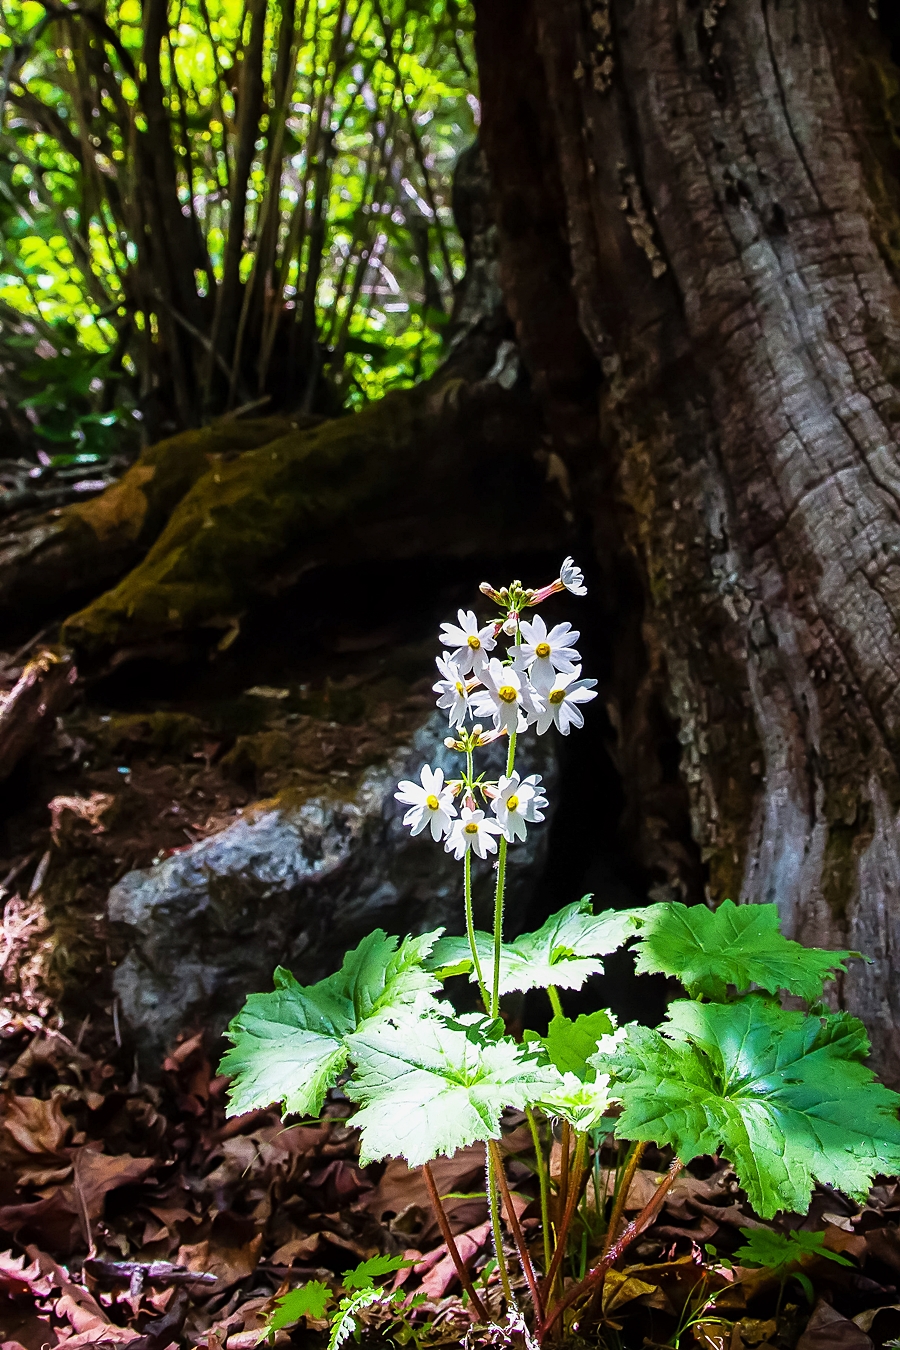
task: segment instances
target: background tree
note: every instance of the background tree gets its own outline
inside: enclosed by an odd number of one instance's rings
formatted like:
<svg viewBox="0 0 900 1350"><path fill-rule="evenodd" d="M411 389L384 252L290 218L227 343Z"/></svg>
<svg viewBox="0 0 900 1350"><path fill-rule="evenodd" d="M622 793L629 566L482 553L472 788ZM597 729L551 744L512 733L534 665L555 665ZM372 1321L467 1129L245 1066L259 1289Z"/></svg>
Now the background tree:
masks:
<svg viewBox="0 0 900 1350"><path fill-rule="evenodd" d="M436 5L388 0L286 0L282 3L132 0L80 8L15 0L5 11L3 170L0 179L3 242L0 298L29 315L39 335L56 350L75 339L96 353L90 377L108 412L122 383L154 437L245 404L333 411L421 377L433 368L461 260L449 206L449 169L458 149L472 138L470 34L455 0Z"/></svg>
<svg viewBox="0 0 900 1350"><path fill-rule="evenodd" d="M606 639L605 698L625 803L623 831L658 896L778 902L788 933L812 945L857 947L875 958L838 981L837 1000L868 1022L882 1073L900 1079L895 953L900 943L898 673L900 669L900 476L897 465L900 316L900 93L885 23L864 0L712 0L561 0L553 5L477 0L476 43L493 218L480 206L480 240L498 239L502 288L517 344L490 304L434 380L324 428L259 429L266 453L243 444L224 472L201 455L159 499L160 458L106 494L103 519L70 512L6 549L0 592L51 584L91 538L94 561L113 539L128 543L93 591L130 572L65 624L63 634L85 667L105 668L128 653L185 654L234 637L252 597L333 558L430 556L477 545L477 513L447 514L449 460L459 483L485 463L505 473L517 438L524 504L568 495L559 514L547 506L548 537L591 538L597 574L595 619ZM223 407L256 391L238 356L243 297L264 293L238 270L241 304L197 296L212 348L230 334L220 365L171 313L158 351L190 338L196 417L213 394ZM305 237L322 227L314 186L307 195ZM225 296L228 266L223 245L217 288ZM291 320L302 350L303 308Z"/></svg>

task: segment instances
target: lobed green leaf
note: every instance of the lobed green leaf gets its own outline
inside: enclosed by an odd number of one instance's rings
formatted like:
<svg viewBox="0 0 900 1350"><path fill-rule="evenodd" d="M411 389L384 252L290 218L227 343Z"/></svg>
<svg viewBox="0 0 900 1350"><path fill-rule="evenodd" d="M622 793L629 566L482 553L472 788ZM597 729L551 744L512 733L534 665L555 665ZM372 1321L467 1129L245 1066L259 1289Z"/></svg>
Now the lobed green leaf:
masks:
<svg viewBox="0 0 900 1350"><path fill-rule="evenodd" d="M777 1272L782 1271L805 1256L822 1257L850 1267L853 1263L848 1258L825 1247L823 1233L802 1230L786 1233L762 1227L740 1229L746 1243L734 1253L734 1260L741 1265L752 1263Z"/></svg>
<svg viewBox="0 0 900 1350"><path fill-rule="evenodd" d="M604 965L596 958L616 950L636 931L643 911L607 911L594 916L589 896L552 915L538 932L523 935L501 949L500 994L552 986L574 989L580 988L589 976L602 973ZM469 973L472 982L476 981L469 943L465 937L440 938L426 964L441 980L453 975ZM489 933L476 932L476 945L483 972L493 968L493 939Z"/></svg>
<svg viewBox="0 0 900 1350"><path fill-rule="evenodd" d="M614 1092L624 1105L616 1130L619 1137L671 1146L685 1163L697 1155L721 1151L730 1160L756 1212L767 1218L782 1210L805 1212L815 1180L863 1200L875 1174L894 1174L900 1165L900 1096L878 1083L863 1061L869 1045L860 1023L845 1015L811 1015L783 1009L761 997L752 996L738 1002L723 1005L681 1001L671 1005L663 1032L630 1024L625 1039L613 1053L598 1052L591 1060L598 1071L613 1074Z"/></svg>
<svg viewBox="0 0 900 1350"><path fill-rule="evenodd" d="M811 1002L820 996L824 981L846 970L845 961L860 953L809 948L780 934L778 909L774 904L738 905L726 898L713 912L704 905L688 906L675 902L660 902L643 909L636 966L638 973L661 973L676 977L692 997L724 998L729 983L742 993L754 985L774 994L783 989Z"/></svg>
<svg viewBox="0 0 900 1350"><path fill-rule="evenodd" d="M500 1137L500 1116L505 1107L522 1109L558 1084L559 1075L551 1066L541 1065L536 1055L507 1037L496 1038L496 1025L486 1018L474 1017L462 1020L423 1016L402 1009L389 1017L368 1022L347 1039L356 1070L344 1089L362 1108L353 1120L361 1131L361 1164L402 1155L412 1167L472 1143Z"/></svg>
<svg viewBox="0 0 900 1350"><path fill-rule="evenodd" d="M279 967L274 974L275 991L250 995L243 1009L232 1021L226 1033L234 1044L221 1061L220 1072L235 1076L229 1091L230 1116L280 1101L286 1114L318 1115L326 1093L347 1065L347 1037L366 1021L430 996L439 986L435 977L425 972L421 965L440 935L441 929L415 938L395 939L376 929L347 955L339 972L311 986L302 987L288 971Z"/></svg>

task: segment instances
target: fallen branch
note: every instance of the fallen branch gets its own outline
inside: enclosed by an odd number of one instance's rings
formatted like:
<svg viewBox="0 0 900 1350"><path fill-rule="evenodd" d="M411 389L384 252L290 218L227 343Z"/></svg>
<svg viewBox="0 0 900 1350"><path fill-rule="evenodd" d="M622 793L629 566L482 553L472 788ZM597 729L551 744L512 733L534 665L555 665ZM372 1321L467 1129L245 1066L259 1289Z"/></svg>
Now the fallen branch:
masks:
<svg viewBox="0 0 900 1350"><path fill-rule="evenodd" d="M77 671L70 657L57 655L45 649L26 666L18 682L0 706L0 780L7 778L24 753L29 750L40 735L70 703L74 695Z"/></svg>

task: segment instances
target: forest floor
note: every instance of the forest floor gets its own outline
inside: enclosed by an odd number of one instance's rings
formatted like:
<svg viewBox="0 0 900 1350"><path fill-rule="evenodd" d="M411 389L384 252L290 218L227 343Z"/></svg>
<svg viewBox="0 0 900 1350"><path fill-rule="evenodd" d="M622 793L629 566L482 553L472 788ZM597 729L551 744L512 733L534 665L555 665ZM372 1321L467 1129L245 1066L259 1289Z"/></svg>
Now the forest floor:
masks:
<svg viewBox="0 0 900 1350"><path fill-rule="evenodd" d="M319 1122L285 1126L271 1110L225 1119L227 1081L216 1072L222 1044L186 1026L159 1071L135 1058L120 1020L110 975L121 952L103 914L108 889L128 870L145 867L221 829L250 803L286 791L306 792L353 781L420 723L431 702L432 616L420 596L408 604L427 619L412 636L388 596L362 632L358 618L337 619L330 597L321 600L322 623L304 607L301 658L286 660L284 633L272 648L248 639L248 666L236 655L227 677L216 667L193 684L179 671L141 691L139 678L90 692L63 715L51 736L3 788L0 964L0 1350L130 1346L135 1350L250 1350L276 1297L314 1277L341 1296L341 1275L375 1254L403 1255L415 1263L395 1278L422 1300L411 1314L413 1340L422 1347L463 1342L469 1323L456 1275L429 1204L423 1176L398 1161L361 1168L348 1103L334 1092ZM847 1265L813 1255L779 1273L732 1264L747 1230L758 1225L727 1166L702 1158L675 1184L658 1219L607 1277L587 1341L617 1350L865 1350L900 1344L900 1183L884 1180L861 1207L835 1192L817 1191L808 1217L778 1225L818 1232ZM483 1151L479 1145L434 1165L459 1246L493 1310L501 1306L484 1197ZM510 1183L527 1240L540 1255L540 1210L527 1129L509 1114L504 1139ZM612 1145L604 1149L588 1187L583 1238L572 1272L597 1255L617 1159ZM629 1192L626 1215L641 1210L666 1159L649 1153ZM299 1329L278 1331L275 1345L323 1345L328 1321L308 1319ZM377 1306L365 1313L367 1341L397 1342L399 1332ZM12 686L22 665L0 659L0 692ZM441 594L424 578L441 613L454 612L457 594Z"/></svg>
<svg viewBox="0 0 900 1350"><path fill-rule="evenodd" d="M285 1127L274 1112L260 1111L225 1120L225 1087L201 1034L174 1046L157 1083L142 1082L112 1029L83 1024L71 1039L56 1028L53 1009L36 1007L9 1015L4 1029L0 1107L0 1227L7 1239L0 1260L0 1326L3 1350L129 1345L135 1350L196 1346L241 1350L254 1346L275 1297L313 1277L340 1293L341 1273L376 1254L403 1254L416 1263L398 1277L424 1298L413 1314L416 1341L424 1345L461 1343L468 1324L452 1264L431 1213L422 1176L398 1161L361 1169L348 1104L335 1095L318 1122ZM850 1258L846 1266L818 1257L803 1259L800 1280L728 1265L745 1229L756 1225L727 1167L705 1158L682 1175L659 1219L608 1277L598 1311L597 1335L610 1347L698 1345L703 1350L789 1350L856 1350L893 1343L900 1330L896 1281L900 1267L900 1185L877 1185L862 1208L835 1193L817 1192L804 1228L824 1231L825 1246ZM481 1276L490 1303L499 1306L495 1272L488 1275L491 1250L483 1188L483 1153L478 1145L434 1166L449 1209L461 1252ZM507 1167L526 1234L537 1246L538 1212L527 1128L512 1115L506 1122ZM322 1343L325 1320L276 1334L276 1345ZM626 1212L641 1208L658 1175L650 1166L637 1172ZM588 1189L601 1203L612 1169L601 1165ZM385 1339L378 1309L369 1313L367 1339Z"/></svg>

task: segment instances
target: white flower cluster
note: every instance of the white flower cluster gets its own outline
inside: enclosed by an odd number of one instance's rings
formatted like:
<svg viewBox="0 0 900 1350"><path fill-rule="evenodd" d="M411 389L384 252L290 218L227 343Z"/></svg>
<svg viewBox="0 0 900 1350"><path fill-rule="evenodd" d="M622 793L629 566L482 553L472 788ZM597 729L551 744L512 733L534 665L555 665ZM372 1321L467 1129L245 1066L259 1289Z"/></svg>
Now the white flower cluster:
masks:
<svg viewBox="0 0 900 1350"><path fill-rule="evenodd" d="M538 774L522 779L513 767L516 737L533 726L539 736L554 726L564 735L585 723L580 706L596 697L594 680L581 678L581 658L575 647L580 635L567 621L549 629L539 614L529 621L521 617L521 610L533 608L551 595L565 591L580 596L586 594L582 573L568 556L555 582L537 591L524 589L518 581L500 591L484 583L481 588L503 611L496 619L481 626L474 611L458 611L457 623L443 623L439 637L445 651L436 659L440 678L434 686L438 707L445 710L460 739L448 738L447 745L467 754L467 773L458 780L444 782L443 769L422 768L420 783L402 781L394 797L409 807L402 820L416 836L428 826L435 841L445 840L445 849L461 860L470 849L481 859L498 850L498 839L526 839L526 824L540 822L547 803ZM506 735L510 741L507 771L496 783L471 778L472 750ZM492 720L494 730L485 732L482 720L466 730L468 719ZM498 653L497 644L501 634L513 639L504 653ZM490 808L492 816L478 806L479 795ZM463 802L457 814L456 800Z"/></svg>

